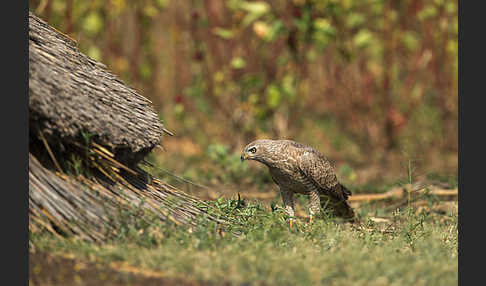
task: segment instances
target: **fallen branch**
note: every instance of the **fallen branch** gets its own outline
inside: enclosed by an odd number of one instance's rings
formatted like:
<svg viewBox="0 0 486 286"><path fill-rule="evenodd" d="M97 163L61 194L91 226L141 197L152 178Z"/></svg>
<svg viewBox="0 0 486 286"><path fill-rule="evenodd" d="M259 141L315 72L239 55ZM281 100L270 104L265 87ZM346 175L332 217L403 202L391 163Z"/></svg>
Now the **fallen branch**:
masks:
<svg viewBox="0 0 486 286"><path fill-rule="evenodd" d="M350 202L365 202L378 200L391 199L402 199L407 197L407 187L403 188L395 188L385 193L379 194L358 194L350 196L349 199ZM428 194L440 197L453 197L457 198L458 194L458 189L449 190L447 189L438 189L434 190L429 190ZM413 190L412 193L415 194L419 192L424 193L422 190Z"/></svg>
<svg viewBox="0 0 486 286"><path fill-rule="evenodd" d="M384 193L374 194L354 194L347 199L351 202L366 202L378 200L393 199L403 199L407 197L407 191L406 187L402 188L395 188L388 191ZM448 198L452 197L452 200L457 199L458 193L458 189L436 189L428 191L428 194L440 197L444 200ZM276 193L272 191L271 192L255 193L249 193L245 194L245 197L251 199L260 199L264 200L268 199L272 199L276 197ZM217 192L213 191L208 193L209 198L215 199L221 196L221 194ZM423 188L418 190L412 190L412 194L416 195L418 193L424 194L425 192Z"/></svg>

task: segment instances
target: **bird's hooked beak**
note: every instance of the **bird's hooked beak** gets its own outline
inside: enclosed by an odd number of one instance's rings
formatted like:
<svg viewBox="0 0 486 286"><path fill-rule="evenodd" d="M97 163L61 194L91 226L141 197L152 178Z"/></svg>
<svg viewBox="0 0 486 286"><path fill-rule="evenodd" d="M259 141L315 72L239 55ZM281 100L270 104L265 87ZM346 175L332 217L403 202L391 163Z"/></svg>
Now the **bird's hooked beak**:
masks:
<svg viewBox="0 0 486 286"><path fill-rule="evenodd" d="M245 155L246 154L242 154L240 158L241 159L241 163L242 162L247 159Z"/></svg>

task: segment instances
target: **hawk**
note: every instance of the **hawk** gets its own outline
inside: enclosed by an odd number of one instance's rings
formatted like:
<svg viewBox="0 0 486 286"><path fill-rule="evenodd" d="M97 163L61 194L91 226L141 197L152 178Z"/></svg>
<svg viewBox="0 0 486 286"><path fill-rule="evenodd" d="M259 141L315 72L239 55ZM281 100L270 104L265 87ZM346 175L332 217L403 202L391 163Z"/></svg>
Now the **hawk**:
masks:
<svg viewBox="0 0 486 286"><path fill-rule="evenodd" d="M284 207L287 213L290 217L289 225L291 229L294 215L294 193L309 195L309 199L308 208L310 217L308 222L312 222L313 216L319 213L321 209L329 207L332 212L335 216L354 221L355 215L347 200L351 193L346 187L339 183L332 167L328 159L318 151L306 145L289 140L276 140L262 139L251 142L242 150L241 161L248 160L254 160L264 164L268 167L271 176L274 181L279 187L282 197Z"/></svg>

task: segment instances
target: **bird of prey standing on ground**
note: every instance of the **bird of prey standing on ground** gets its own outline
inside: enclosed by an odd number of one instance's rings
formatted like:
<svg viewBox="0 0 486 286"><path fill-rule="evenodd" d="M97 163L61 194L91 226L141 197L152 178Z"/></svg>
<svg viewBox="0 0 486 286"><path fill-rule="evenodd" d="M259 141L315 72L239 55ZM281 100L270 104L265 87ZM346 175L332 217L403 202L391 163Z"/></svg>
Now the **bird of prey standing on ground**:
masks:
<svg viewBox="0 0 486 286"><path fill-rule="evenodd" d="M275 183L279 186L283 201L284 208L290 217L289 224L290 228L292 228L294 213L294 193L309 195L309 201L308 206L310 218L309 221L311 223L314 216L320 212L321 208L329 208L335 216L354 221L355 215L347 200L351 193L346 187L339 183L332 167L328 159L316 150L311 147L289 140L277 140L261 139L250 143L242 150L241 160L254 160L265 164L269 169L271 176Z"/></svg>

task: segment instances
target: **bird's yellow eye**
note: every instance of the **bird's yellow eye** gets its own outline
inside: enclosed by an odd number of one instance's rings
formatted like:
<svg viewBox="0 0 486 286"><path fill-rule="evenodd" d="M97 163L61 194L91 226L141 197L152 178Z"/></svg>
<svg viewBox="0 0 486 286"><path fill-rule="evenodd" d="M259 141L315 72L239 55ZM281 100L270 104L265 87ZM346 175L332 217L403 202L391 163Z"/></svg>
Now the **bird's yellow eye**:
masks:
<svg viewBox="0 0 486 286"><path fill-rule="evenodd" d="M249 149L250 154L251 153L255 153L256 152L256 148L254 147L253 147Z"/></svg>

